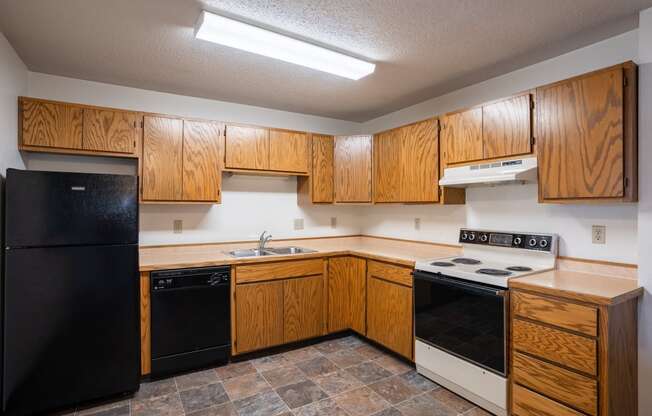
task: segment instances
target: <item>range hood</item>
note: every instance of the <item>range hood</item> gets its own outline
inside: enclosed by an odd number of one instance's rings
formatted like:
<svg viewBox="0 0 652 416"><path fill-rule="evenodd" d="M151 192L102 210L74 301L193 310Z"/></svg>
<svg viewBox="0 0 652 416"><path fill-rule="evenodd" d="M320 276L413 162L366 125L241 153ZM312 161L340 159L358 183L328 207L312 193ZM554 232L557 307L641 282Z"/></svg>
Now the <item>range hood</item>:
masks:
<svg viewBox="0 0 652 416"><path fill-rule="evenodd" d="M491 185L517 183L536 182L537 178L537 161L536 157L527 157L529 158L516 159L450 168L444 169L444 175L439 182L440 186L463 188L480 185Z"/></svg>

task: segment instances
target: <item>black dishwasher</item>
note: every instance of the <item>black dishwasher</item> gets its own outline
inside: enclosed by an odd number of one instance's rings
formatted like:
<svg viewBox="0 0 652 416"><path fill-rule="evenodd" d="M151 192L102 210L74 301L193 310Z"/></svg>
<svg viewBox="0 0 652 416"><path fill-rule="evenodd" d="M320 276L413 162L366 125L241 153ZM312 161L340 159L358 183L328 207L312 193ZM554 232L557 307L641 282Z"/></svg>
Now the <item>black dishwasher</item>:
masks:
<svg viewBox="0 0 652 416"><path fill-rule="evenodd" d="M152 378L211 365L227 363L230 353L230 265L221 267L199 268L152 272L150 276L151 290L151 332Z"/></svg>

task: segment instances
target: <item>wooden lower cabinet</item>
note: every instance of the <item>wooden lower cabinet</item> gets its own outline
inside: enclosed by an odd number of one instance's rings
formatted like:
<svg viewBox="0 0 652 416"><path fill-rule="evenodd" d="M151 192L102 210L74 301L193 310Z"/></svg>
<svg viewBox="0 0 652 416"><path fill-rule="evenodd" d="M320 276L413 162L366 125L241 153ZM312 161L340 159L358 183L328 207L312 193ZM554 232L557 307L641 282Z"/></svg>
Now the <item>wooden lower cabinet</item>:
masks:
<svg viewBox="0 0 652 416"><path fill-rule="evenodd" d="M513 289L511 293L511 414L519 416L637 416L637 298L627 299L620 302L600 305L557 296L546 295Z"/></svg>
<svg viewBox="0 0 652 416"><path fill-rule="evenodd" d="M366 335L366 282L365 278L366 266L366 259L350 256L329 258L328 273L328 332L332 333L351 329L362 335Z"/></svg>
<svg viewBox="0 0 652 416"><path fill-rule="evenodd" d="M282 344L284 339L284 283L280 281L267 282L236 285L236 346L238 354Z"/></svg>
<svg viewBox="0 0 652 416"><path fill-rule="evenodd" d="M235 266L234 279L234 317L232 315L233 355L240 354L324 335L326 331L325 310L325 259L311 259Z"/></svg>
<svg viewBox="0 0 652 416"><path fill-rule="evenodd" d="M413 349L414 345L413 334L412 280L410 275L411 269L373 261L369 261L367 275L367 337L377 342L395 352L411 360L413 359Z"/></svg>

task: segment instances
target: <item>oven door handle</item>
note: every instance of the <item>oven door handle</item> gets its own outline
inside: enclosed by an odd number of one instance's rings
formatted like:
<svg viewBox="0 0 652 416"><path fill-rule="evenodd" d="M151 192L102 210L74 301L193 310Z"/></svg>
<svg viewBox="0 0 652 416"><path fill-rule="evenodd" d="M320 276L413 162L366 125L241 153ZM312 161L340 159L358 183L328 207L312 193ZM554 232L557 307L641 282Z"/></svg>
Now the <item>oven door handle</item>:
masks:
<svg viewBox="0 0 652 416"><path fill-rule="evenodd" d="M454 279L444 277L440 274L425 273L417 271L412 272L414 279L416 279L433 282L446 286L458 288L483 295L489 295L497 297L505 297L507 290L505 289L498 289L482 285L475 284Z"/></svg>

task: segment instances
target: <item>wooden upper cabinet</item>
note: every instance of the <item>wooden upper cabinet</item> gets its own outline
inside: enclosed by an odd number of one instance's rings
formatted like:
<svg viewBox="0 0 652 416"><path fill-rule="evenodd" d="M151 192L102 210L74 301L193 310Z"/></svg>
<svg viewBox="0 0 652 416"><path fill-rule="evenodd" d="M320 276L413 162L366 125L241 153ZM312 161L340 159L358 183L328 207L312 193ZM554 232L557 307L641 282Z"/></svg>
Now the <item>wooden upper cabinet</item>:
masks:
<svg viewBox="0 0 652 416"><path fill-rule="evenodd" d="M468 110L447 115L442 118L441 136L444 152L443 156L448 164L474 161L483 159L482 126L482 108L475 108Z"/></svg>
<svg viewBox="0 0 652 416"><path fill-rule="evenodd" d="M214 122L191 121L185 120L183 128L183 200L190 201L201 201L220 202L221 173L224 153L224 141L222 133L223 124Z"/></svg>
<svg viewBox="0 0 652 416"><path fill-rule="evenodd" d="M334 136L312 134L312 172L311 176L312 186L312 203L332 203L334 200Z"/></svg>
<svg viewBox="0 0 652 416"><path fill-rule="evenodd" d="M636 200L636 68L634 64L628 63L574 78L537 89L537 147L539 171L539 195L541 201L560 202L572 200Z"/></svg>
<svg viewBox="0 0 652 416"><path fill-rule="evenodd" d="M531 153L532 149L532 124L531 115L532 103L530 93L495 102L482 107L482 125L483 159L498 158Z"/></svg>
<svg viewBox="0 0 652 416"><path fill-rule="evenodd" d="M257 170L269 170L270 155L269 140L269 130L264 128L235 125L226 125L226 132L225 157L225 168Z"/></svg>
<svg viewBox="0 0 652 416"><path fill-rule="evenodd" d="M308 173L309 167L309 155L308 138L307 133L291 131L272 129L269 132L269 169L273 171Z"/></svg>
<svg viewBox="0 0 652 416"><path fill-rule="evenodd" d="M144 121L142 174L142 200L157 201L178 201L182 199L183 128L183 120L172 118L145 116Z"/></svg>
<svg viewBox="0 0 652 416"><path fill-rule="evenodd" d="M378 134L374 138L374 202L437 202L439 195L438 189L439 167L437 120L427 120Z"/></svg>
<svg viewBox="0 0 652 416"><path fill-rule="evenodd" d="M83 150L123 153L135 153L137 148L138 138L140 133L138 115L132 112L105 110L101 109L83 108Z"/></svg>
<svg viewBox="0 0 652 416"><path fill-rule="evenodd" d="M372 198L372 136L366 135L357 135L355 136L337 136L335 140L334 159L334 165L335 169L334 174L335 198L335 202L355 202L360 203L371 202Z"/></svg>
<svg viewBox="0 0 652 416"><path fill-rule="evenodd" d="M72 105L27 99L21 99L21 145L28 146L67 149L82 149L82 139L83 109Z"/></svg>

